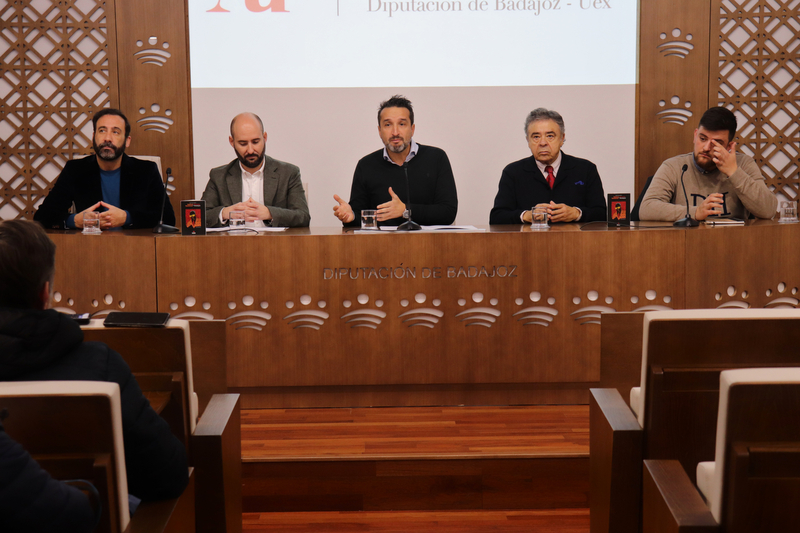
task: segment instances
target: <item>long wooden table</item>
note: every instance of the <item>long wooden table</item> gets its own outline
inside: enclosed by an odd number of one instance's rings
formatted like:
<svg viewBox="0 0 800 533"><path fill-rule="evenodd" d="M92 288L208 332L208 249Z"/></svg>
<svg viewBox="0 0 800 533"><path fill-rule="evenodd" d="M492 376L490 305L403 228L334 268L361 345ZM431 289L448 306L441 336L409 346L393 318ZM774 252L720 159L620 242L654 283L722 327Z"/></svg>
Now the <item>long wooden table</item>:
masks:
<svg viewBox="0 0 800 533"><path fill-rule="evenodd" d="M118 301L126 301L125 310L157 310L196 319L224 319L227 323L228 387L243 394L242 407L270 406L414 405L480 403L587 403L589 387L602 385L600 353L600 313L690 307L798 305L800 226L758 220L747 227L704 227L688 230L650 223L639 229L565 225L541 233L519 226L494 226L485 232L436 232L361 234L334 228L298 229L263 235L154 236L141 232L93 237L52 232L51 236L58 246L56 289L74 299L70 309L81 312L120 308ZM66 266L82 257L91 259L92 276Z"/></svg>

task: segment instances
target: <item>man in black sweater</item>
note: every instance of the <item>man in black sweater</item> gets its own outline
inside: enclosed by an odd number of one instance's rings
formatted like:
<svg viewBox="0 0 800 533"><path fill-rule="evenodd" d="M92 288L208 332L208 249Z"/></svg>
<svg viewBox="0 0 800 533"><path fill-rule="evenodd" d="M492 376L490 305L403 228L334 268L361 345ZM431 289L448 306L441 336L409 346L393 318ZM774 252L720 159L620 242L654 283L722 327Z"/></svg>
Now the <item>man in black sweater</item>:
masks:
<svg viewBox="0 0 800 533"><path fill-rule="evenodd" d="M334 194L337 204L333 209L335 215L347 226L359 227L361 220L361 209L376 209L379 224L397 226L405 221L404 215L408 209L413 213L413 221L425 225L451 225L456 217L458 203L455 183L448 157L444 151L435 147L419 145L412 139L415 129L413 108L410 101L402 96L397 95L380 104L378 112L378 130L385 147L364 157L358 162L354 174L349 203ZM411 199L409 203L409 187Z"/></svg>

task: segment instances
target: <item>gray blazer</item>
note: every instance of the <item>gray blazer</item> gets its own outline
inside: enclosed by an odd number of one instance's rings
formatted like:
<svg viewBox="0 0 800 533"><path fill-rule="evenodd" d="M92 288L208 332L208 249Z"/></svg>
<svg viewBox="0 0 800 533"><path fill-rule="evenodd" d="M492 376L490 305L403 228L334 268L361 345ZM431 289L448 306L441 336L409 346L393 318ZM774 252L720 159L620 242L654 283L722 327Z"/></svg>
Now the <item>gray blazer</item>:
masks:
<svg viewBox="0 0 800 533"><path fill-rule="evenodd" d="M264 204L268 207L273 218L272 225L278 227L309 227L310 215L298 167L294 165L265 156L264 177ZM206 222L208 227L220 227L219 214L223 208L243 201L242 194L242 174L238 158L227 164L210 170L210 178L202 197L206 202Z"/></svg>

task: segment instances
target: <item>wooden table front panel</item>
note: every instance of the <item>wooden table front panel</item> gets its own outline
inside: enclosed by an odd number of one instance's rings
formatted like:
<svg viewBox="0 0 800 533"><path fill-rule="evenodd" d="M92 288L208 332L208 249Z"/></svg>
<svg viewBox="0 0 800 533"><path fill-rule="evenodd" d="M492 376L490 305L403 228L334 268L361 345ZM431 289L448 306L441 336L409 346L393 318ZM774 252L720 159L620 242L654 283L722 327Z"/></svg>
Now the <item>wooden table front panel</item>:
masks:
<svg viewBox="0 0 800 533"><path fill-rule="evenodd" d="M800 299L800 224L782 224L771 221L758 220L745 227L703 227L687 232L686 243L686 308L744 307L755 308L798 307Z"/></svg>
<svg viewBox="0 0 800 533"><path fill-rule="evenodd" d="M480 383L594 382L599 380L599 307L624 312L655 304L683 307L684 231L613 231L581 232L569 226L562 231L536 232L514 230L488 233L343 234L339 231L303 230L278 235L157 238L158 310L227 320L228 328L228 384L232 387Z"/></svg>
<svg viewBox="0 0 800 533"><path fill-rule="evenodd" d="M79 232L49 232L48 236L56 245L56 256L53 307L61 309L69 309L76 313L101 313L105 311L120 311L153 312L157 311L155 240L150 230L128 232L104 232L100 235L83 235Z"/></svg>

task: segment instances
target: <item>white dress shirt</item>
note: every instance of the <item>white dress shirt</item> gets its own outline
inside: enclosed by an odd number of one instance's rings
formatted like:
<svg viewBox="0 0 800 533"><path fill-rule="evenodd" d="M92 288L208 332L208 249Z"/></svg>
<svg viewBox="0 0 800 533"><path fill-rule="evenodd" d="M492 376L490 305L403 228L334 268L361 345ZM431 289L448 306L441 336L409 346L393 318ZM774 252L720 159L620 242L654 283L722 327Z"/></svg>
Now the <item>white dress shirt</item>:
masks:
<svg viewBox="0 0 800 533"><path fill-rule="evenodd" d="M263 172L265 163L263 160L261 166L256 170L252 172L239 162L242 179L242 197L240 201L243 202L251 198L260 204L264 205L263 190ZM247 223L247 227L266 227L262 219ZM220 211L220 222L224 224L225 222L222 217L222 211Z"/></svg>

